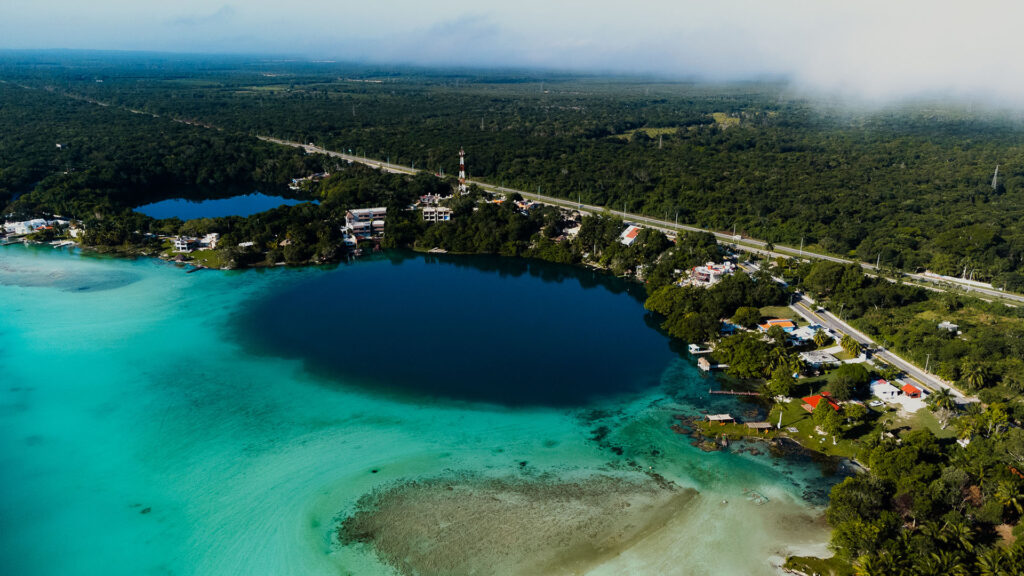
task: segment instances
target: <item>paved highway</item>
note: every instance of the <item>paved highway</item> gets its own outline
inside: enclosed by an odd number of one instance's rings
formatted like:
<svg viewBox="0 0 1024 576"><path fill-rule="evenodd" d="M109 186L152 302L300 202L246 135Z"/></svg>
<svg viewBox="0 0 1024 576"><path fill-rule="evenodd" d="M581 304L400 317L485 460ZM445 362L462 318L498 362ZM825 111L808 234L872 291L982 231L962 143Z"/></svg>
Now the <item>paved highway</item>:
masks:
<svg viewBox="0 0 1024 576"><path fill-rule="evenodd" d="M724 243L736 249L758 253L766 253L773 257L796 257L825 260L845 264L858 264L865 269L877 273L875 265L776 244L771 251L767 250L767 242L759 240L677 223L671 221L615 210L606 210L611 214L617 215L628 221L645 225L667 232L687 231L711 233ZM941 279L914 273L902 273L904 278L931 285L944 291L954 288L989 297L1024 303L1024 295L968 284L955 279ZM415 174L421 171L409 167L325 149L314 145L261 136L260 139L278 144L303 148L309 153L318 153L380 168L393 173ZM591 213L603 213L607 208L500 186L467 179L467 184L473 184L491 193L517 193L524 197L546 204L569 208Z"/></svg>
<svg viewBox="0 0 1024 576"><path fill-rule="evenodd" d="M958 403L963 403L973 400L967 398L963 393L938 377L924 370L877 345L871 338L826 310L817 308L816 303L807 296L801 295L801 299L790 307L811 323L821 325L837 333L850 335L860 343L873 349L873 355L894 365L914 379L932 389L944 388L950 390Z"/></svg>

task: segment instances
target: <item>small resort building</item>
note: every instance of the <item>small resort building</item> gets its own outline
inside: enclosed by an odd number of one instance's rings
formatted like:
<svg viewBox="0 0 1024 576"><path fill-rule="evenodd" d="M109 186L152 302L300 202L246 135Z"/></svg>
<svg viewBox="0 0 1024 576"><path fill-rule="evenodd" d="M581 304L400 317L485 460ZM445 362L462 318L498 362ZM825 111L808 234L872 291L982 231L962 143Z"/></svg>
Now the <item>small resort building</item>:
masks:
<svg viewBox="0 0 1024 576"><path fill-rule="evenodd" d="M359 239L381 238L384 234L387 207L376 207L369 208L349 210L346 214L346 221L345 230Z"/></svg>
<svg viewBox="0 0 1024 576"><path fill-rule="evenodd" d="M426 206L422 208L423 221L433 223L450 221L452 216L452 209L446 207L432 206Z"/></svg>

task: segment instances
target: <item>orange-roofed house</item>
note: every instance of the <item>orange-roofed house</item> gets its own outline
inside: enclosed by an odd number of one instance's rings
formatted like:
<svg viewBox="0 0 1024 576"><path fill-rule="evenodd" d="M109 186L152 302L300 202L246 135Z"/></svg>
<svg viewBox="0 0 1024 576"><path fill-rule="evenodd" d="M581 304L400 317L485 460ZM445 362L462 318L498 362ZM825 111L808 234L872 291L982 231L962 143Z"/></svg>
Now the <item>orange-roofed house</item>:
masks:
<svg viewBox="0 0 1024 576"><path fill-rule="evenodd" d="M630 225L620 234L619 241L623 244L629 246L635 241L637 236L641 229L640 227L634 225Z"/></svg>
<svg viewBox="0 0 1024 576"><path fill-rule="evenodd" d="M906 396L910 398L920 398L922 394L922 390L911 384L907 383L903 385L901 389Z"/></svg>
<svg viewBox="0 0 1024 576"><path fill-rule="evenodd" d="M772 319L758 326L761 332L766 332L773 326L780 326L786 333L790 333L796 329L796 325L791 319Z"/></svg>
<svg viewBox="0 0 1024 576"><path fill-rule="evenodd" d="M836 411L840 410L840 406L832 400L828 392L824 392L820 394L802 398L803 403L802 407L809 412L813 412L822 401L826 402Z"/></svg>

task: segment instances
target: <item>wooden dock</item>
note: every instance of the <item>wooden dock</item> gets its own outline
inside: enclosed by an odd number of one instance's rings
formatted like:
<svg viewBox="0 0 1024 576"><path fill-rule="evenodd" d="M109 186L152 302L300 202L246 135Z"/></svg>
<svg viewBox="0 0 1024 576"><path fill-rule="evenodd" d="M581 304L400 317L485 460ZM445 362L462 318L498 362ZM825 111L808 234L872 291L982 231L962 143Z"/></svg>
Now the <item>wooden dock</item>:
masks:
<svg viewBox="0 0 1024 576"><path fill-rule="evenodd" d="M760 392L738 391L728 390L729 391L721 390L717 391L709 389L709 394L718 395L725 395L748 396L754 396L758 397L762 395Z"/></svg>

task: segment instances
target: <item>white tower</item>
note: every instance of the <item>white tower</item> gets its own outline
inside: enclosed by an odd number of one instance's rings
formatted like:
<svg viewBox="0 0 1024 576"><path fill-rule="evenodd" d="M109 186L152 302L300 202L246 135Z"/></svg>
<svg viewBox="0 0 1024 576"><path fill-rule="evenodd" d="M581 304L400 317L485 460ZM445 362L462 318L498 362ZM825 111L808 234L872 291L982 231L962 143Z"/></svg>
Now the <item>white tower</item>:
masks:
<svg viewBox="0 0 1024 576"><path fill-rule="evenodd" d="M997 190L998 184L998 176L999 166L998 163L995 169L992 181L991 186L993 190Z"/></svg>
<svg viewBox="0 0 1024 576"><path fill-rule="evenodd" d="M463 149L460 149L459 155L460 159L459 166L459 187L458 189L460 194L466 194L467 192L466 182L465 163L465 153Z"/></svg>

